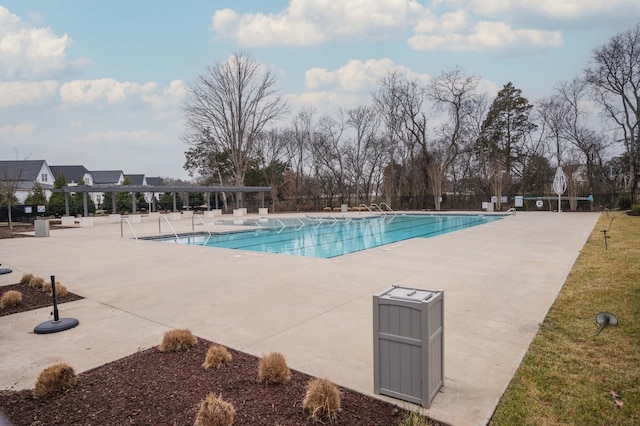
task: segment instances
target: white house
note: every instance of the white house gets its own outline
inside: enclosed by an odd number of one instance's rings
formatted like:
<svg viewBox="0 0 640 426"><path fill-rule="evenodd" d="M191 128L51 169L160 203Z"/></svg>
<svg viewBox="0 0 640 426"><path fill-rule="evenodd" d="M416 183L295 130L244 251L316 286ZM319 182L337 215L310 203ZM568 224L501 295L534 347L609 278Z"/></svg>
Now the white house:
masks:
<svg viewBox="0 0 640 426"><path fill-rule="evenodd" d="M7 160L9 161L0 160L0 178L1 182L16 183L15 197L18 199L18 203L22 204L33 189L35 183L38 182L44 190L45 197L49 199L54 181L54 176L50 168L45 160Z"/></svg>

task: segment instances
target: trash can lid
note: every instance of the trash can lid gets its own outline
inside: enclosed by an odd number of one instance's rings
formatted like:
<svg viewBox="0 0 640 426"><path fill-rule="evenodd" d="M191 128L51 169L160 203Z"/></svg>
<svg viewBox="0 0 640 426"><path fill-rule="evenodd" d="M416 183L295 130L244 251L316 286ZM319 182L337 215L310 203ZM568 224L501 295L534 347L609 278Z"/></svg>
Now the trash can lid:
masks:
<svg viewBox="0 0 640 426"><path fill-rule="evenodd" d="M433 297L437 293L434 291L396 286L392 286L394 287L381 295L381 297L411 301L420 302L427 300Z"/></svg>

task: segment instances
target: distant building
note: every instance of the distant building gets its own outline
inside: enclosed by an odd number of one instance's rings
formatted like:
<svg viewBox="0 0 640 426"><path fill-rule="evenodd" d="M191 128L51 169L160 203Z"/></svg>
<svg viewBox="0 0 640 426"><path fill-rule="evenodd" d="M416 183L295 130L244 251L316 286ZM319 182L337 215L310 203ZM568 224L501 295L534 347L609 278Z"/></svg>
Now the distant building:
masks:
<svg viewBox="0 0 640 426"><path fill-rule="evenodd" d="M54 176L54 180L61 175L65 177L68 186L84 185L91 186L94 184L93 174L82 165L65 165L59 166L49 166Z"/></svg>
<svg viewBox="0 0 640 426"><path fill-rule="evenodd" d="M33 189L35 183L38 182L41 186L47 199L50 197L54 181L54 176L50 168L45 160L18 160L10 161L0 161L0 180L6 182L17 183L15 195L19 204L23 204L29 194Z"/></svg>

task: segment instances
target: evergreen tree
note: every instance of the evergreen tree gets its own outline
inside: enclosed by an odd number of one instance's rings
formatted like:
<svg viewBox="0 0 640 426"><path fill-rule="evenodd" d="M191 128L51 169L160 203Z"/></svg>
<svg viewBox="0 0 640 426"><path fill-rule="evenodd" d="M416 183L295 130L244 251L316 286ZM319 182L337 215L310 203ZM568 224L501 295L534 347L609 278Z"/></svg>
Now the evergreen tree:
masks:
<svg viewBox="0 0 640 426"><path fill-rule="evenodd" d="M508 194L510 200L512 178L515 169L522 160L523 145L525 140L525 136L537 127L530 119L530 112L533 107L526 98L522 96L522 90L515 88L510 81L499 92L492 104L482 125L478 149L479 155L488 166L491 171L491 177L494 192L498 199L498 208L500 208L500 200L502 193Z"/></svg>
<svg viewBox="0 0 640 426"><path fill-rule="evenodd" d="M49 200L49 212L54 215L58 216L62 216L66 215L65 202L65 197L64 193L60 192L54 192L51 196ZM54 184L54 189L61 189L67 185L67 181L65 175L61 173L56 177ZM76 202L75 197L71 196L69 198L69 212L71 215L75 214L77 210L77 206Z"/></svg>
<svg viewBox="0 0 640 426"><path fill-rule="evenodd" d="M47 200L42 187L39 182L35 182L33 187L29 194L25 200L25 204L30 205L44 205L46 208Z"/></svg>
<svg viewBox="0 0 640 426"><path fill-rule="evenodd" d="M130 212L132 209L132 194L128 192L119 192L115 194L116 200L116 208L118 213L122 214L126 212ZM127 176L123 182L123 186L127 186L131 185L131 181Z"/></svg>
<svg viewBox="0 0 640 426"><path fill-rule="evenodd" d="M74 204L78 207L74 214L79 214L84 215L84 193L76 192L72 197L74 200ZM88 213L95 213L96 208L95 204L93 200L87 192L87 207Z"/></svg>

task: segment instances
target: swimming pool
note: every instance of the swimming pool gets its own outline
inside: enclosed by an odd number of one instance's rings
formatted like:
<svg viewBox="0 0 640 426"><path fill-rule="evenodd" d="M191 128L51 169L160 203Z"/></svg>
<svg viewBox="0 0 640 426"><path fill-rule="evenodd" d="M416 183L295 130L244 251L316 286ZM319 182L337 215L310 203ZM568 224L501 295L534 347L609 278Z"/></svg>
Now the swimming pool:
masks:
<svg viewBox="0 0 640 426"><path fill-rule="evenodd" d="M426 238L447 233L501 219L500 215L487 215L402 214L355 218L299 218L220 221L215 223L230 225L255 226L256 229L221 233L201 233L149 239L163 242L224 248L322 258L330 258L413 238Z"/></svg>

